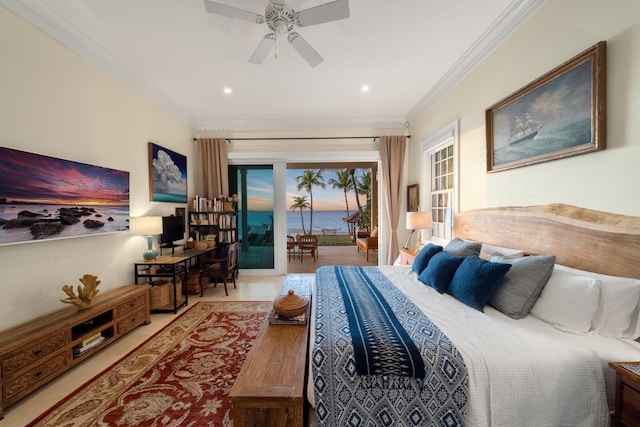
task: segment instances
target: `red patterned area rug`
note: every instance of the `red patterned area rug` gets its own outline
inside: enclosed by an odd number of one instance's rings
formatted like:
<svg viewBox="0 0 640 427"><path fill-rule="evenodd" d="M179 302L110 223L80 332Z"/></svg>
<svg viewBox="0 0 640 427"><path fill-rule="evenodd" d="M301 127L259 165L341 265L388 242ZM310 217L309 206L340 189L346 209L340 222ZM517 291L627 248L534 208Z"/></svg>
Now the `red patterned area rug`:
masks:
<svg viewBox="0 0 640 427"><path fill-rule="evenodd" d="M85 384L29 424L29 426L188 426L232 426L231 406L228 395L250 348L271 307L272 302L198 302L145 342L120 360Z"/></svg>

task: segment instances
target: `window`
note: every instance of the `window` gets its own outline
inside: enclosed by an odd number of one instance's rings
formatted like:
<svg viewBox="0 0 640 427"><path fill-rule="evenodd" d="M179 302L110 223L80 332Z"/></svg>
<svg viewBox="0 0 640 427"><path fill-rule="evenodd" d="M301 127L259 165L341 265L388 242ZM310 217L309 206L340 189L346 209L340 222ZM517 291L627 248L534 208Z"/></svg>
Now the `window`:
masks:
<svg viewBox="0 0 640 427"><path fill-rule="evenodd" d="M457 169L458 125L457 120L423 143L423 173L422 177L423 187L429 192L424 199L431 205L423 207L427 209L431 209L433 221L431 238L435 241L447 241L453 239L453 227L454 217L457 206L457 198L458 176Z"/></svg>

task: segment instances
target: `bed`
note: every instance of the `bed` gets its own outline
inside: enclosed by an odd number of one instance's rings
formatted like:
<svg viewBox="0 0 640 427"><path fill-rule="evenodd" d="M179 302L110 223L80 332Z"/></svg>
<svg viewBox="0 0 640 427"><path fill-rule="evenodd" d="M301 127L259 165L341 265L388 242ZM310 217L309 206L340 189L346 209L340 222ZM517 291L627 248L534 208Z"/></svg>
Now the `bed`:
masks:
<svg viewBox="0 0 640 427"><path fill-rule="evenodd" d="M528 208L481 209L456 215L455 240L450 249L453 255L429 245L422 250L432 250L421 273L444 259L462 258L452 275L459 275L460 266L479 265L471 278L445 279L450 286L444 291L437 286L438 276L431 271L428 281L414 267L400 266L362 267L323 267L317 270L312 309L307 398L313 407L314 422L320 425L447 425L608 426L614 399L615 373L607 366L610 361L640 360L640 344L635 340L640 334L640 271L635 260L640 251L640 218L620 216L562 205L548 205ZM456 291L454 283L477 282L476 276L495 277L498 284L478 300ZM526 281L529 291L525 298L502 298ZM530 265L547 265L531 271ZM470 257L462 249L476 251Z"/></svg>

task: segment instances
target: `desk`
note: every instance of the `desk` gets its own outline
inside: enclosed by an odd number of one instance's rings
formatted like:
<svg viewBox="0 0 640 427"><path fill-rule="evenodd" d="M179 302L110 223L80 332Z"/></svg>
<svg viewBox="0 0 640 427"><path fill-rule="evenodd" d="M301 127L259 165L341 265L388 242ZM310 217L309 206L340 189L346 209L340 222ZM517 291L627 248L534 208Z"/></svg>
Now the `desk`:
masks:
<svg viewBox="0 0 640 427"><path fill-rule="evenodd" d="M166 309L153 309L152 312L161 312L172 311L176 314L179 307L188 306L187 277L187 270L196 262L200 263L200 257L213 251L217 248L208 248L203 250L199 250L191 249L179 254L172 255L160 256L151 261L139 261L134 263L135 279L135 284L139 284L141 278L169 278L173 281L173 307ZM178 278L181 278L182 288L182 295L179 296L177 286Z"/></svg>

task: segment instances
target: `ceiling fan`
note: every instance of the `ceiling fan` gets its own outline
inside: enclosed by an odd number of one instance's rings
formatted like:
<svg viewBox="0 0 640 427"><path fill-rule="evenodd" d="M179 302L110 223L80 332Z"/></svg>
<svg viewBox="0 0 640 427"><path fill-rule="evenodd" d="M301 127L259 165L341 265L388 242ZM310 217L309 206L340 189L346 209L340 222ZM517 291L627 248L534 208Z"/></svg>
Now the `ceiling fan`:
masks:
<svg viewBox="0 0 640 427"><path fill-rule="evenodd" d="M292 31L296 26L303 27L348 18L349 14L348 0L339 0L330 2L296 12L283 0L270 0L266 7L264 15L260 15L252 12L208 0L204 0L206 12L233 18L240 19L261 24L266 23L271 31L264 37L250 57L249 62L257 64L261 64L276 42L276 38L287 33L287 40L301 56L314 68L324 60L299 33Z"/></svg>

